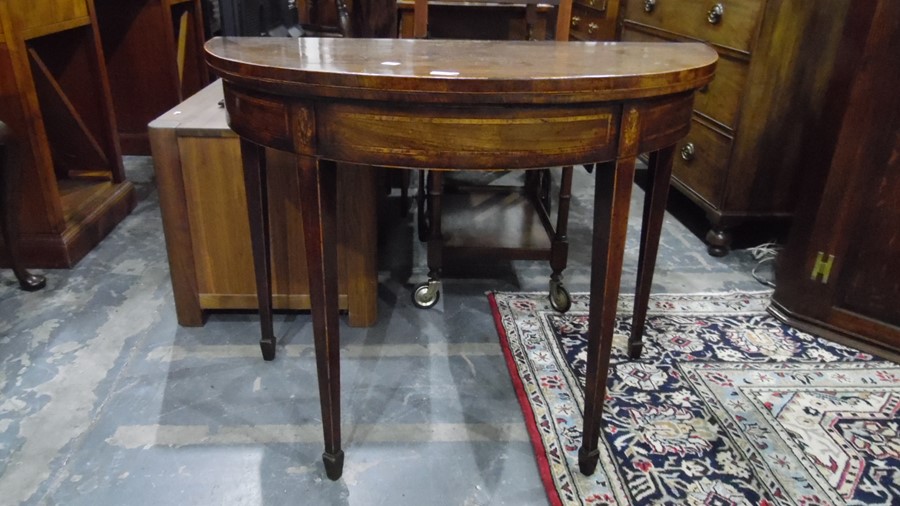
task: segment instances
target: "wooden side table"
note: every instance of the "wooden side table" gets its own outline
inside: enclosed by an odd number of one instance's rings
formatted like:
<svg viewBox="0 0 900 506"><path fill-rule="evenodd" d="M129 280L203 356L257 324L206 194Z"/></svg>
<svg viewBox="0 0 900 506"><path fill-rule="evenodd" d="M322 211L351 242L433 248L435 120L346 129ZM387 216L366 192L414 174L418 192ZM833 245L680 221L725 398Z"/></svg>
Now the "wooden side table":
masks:
<svg viewBox="0 0 900 506"><path fill-rule="evenodd" d="M712 80L717 56L706 44L626 44L344 39L216 38L206 44L207 60L223 79L230 126L240 135L262 326L261 346L265 360L274 359L276 347L272 326L268 228L265 211L267 196L264 145L297 153L296 171L301 181L305 243L310 281L311 306L325 441L324 464L329 479L340 478L343 464L340 425L340 377L336 261L336 182L338 174L348 171L335 161L384 166L454 170L527 169L597 162L583 437L578 460L582 473L592 474L599 458L598 445L636 156L650 151L653 181L646 201L639 286L649 287L675 144L690 128L694 91ZM648 291L640 292L636 305L646 308Z"/></svg>

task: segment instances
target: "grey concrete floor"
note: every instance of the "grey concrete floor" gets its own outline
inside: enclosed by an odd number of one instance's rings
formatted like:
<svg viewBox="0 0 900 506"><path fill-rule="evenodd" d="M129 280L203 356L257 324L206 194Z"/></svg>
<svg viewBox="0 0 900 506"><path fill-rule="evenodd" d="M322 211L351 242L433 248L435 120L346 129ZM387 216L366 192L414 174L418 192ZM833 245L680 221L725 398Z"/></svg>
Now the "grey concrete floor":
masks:
<svg viewBox="0 0 900 506"><path fill-rule="evenodd" d="M140 505L145 504L290 504L419 505L546 504L546 499L484 294L487 290L544 291L549 273L547 263L526 261L475 264L445 280L440 303L428 312L412 307L409 290L426 276L424 248L414 239L414 221L398 219L380 237L378 324L368 329L341 327L344 448L347 456L342 480L329 482L321 465L321 431L309 315L301 313L276 315L276 332L281 338L278 360L265 364L258 354L258 320L250 313L216 313L203 328L182 328L176 324L157 197L150 158L127 157L128 176L139 186L139 207L74 269L45 271L49 286L36 294L19 291L9 270L0 270L0 504ZM654 282L655 292L707 292L761 289L749 273L755 262L745 250L722 258L709 257L698 234L703 223L688 226L667 215ZM570 230L572 243L565 283L573 291L587 291L589 275L589 228L592 176L577 169ZM635 186L622 292L633 291L642 191Z"/></svg>

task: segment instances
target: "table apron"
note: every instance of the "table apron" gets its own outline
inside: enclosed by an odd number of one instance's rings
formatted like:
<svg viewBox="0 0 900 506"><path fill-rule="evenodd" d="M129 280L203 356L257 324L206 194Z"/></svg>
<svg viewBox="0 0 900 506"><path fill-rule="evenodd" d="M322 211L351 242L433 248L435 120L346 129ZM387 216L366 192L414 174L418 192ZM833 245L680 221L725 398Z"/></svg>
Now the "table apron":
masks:
<svg viewBox="0 0 900 506"><path fill-rule="evenodd" d="M654 151L673 144L688 133L693 102L692 93L672 95L653 100L609 103L518 106L498 105L453 105L437 104L417 105L355 100L324 100L313 97L290 97L270 95L226 85L225 93L230 125L238 134L261 145L305 155L352 163L413 168L499 170L538 168L614 160L617 156L622 111L636 108L641 116L638 145L641 152Z"/></svg>

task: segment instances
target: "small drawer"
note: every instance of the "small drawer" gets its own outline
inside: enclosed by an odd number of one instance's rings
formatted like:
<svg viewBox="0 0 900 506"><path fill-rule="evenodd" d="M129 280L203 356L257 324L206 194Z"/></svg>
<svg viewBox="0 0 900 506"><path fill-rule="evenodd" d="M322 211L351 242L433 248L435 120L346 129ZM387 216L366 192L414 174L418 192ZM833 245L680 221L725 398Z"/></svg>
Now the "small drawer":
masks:
<svg viewBox="0 0 900 506"><path fill-rule="evenodd" d="M614 40L615 36L615 21L608 18L605 10L599 10L593 7L588 7L581 3L574 3L572 7L572 15L570 25L570 32L573 39L588 41L601 40ZM596 4L605 6L605 0L596 0Z"/></svg>
<svg viewBox="0 0 900 506"><path fill-rule="evenodd" d="M688 37L749 53L751 52L758 19L762 8L763 0L633 0L626 3L625 17L627 26L631 22L647 25Z"/></svg>
<svg viewBox="0 0 900 506"><path fill-rule="evenodd" d="M731 130L735 128L742 101L744 89L744 84L747 80L748 70L748 64L743 61L720 55L717 65L715 77L709 85L695 93L694 109ZM622 41L641 42L668 42L665 39L636 30L626 28L622 34Z"/></svg>
<svg viewBox="0 0 900 506"><path fill-rule="evenodd" d="M719 133L695 119L692 124L690 133L676 147L675 159L673 167L673 177L685 186L692 190L714 207L721 208L723 191L732 145L732 139Z"/></svg>

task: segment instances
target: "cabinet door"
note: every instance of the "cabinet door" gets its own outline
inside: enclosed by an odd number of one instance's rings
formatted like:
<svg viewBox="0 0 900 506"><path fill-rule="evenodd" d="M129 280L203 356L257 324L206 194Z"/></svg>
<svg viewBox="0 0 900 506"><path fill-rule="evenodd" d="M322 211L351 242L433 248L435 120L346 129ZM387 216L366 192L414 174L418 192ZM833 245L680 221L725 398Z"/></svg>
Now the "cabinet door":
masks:
<svg viewBox="0 0 900 506"><path fill-rule="evenodd" d="M828 124L823 125L823 135L810 141L808 185L820 198L805 202L779 266L775 303L793 316L900 351L900 197L900 103L900 94L896 94L896 83L900 81L900 64L891 48L900 47L900 1L882 0L867 6L858 5L858 10L868 9L868 23L860 20L861 13L855 13L849 22L841 51L846 70L832 81L829 104L836 111L843 111L843 118L833 112L834 134L829 135ZM828 150L833 138L833 156L823 165L828 169L819 183L816 171L817 160L811 149Z"/></svg>

